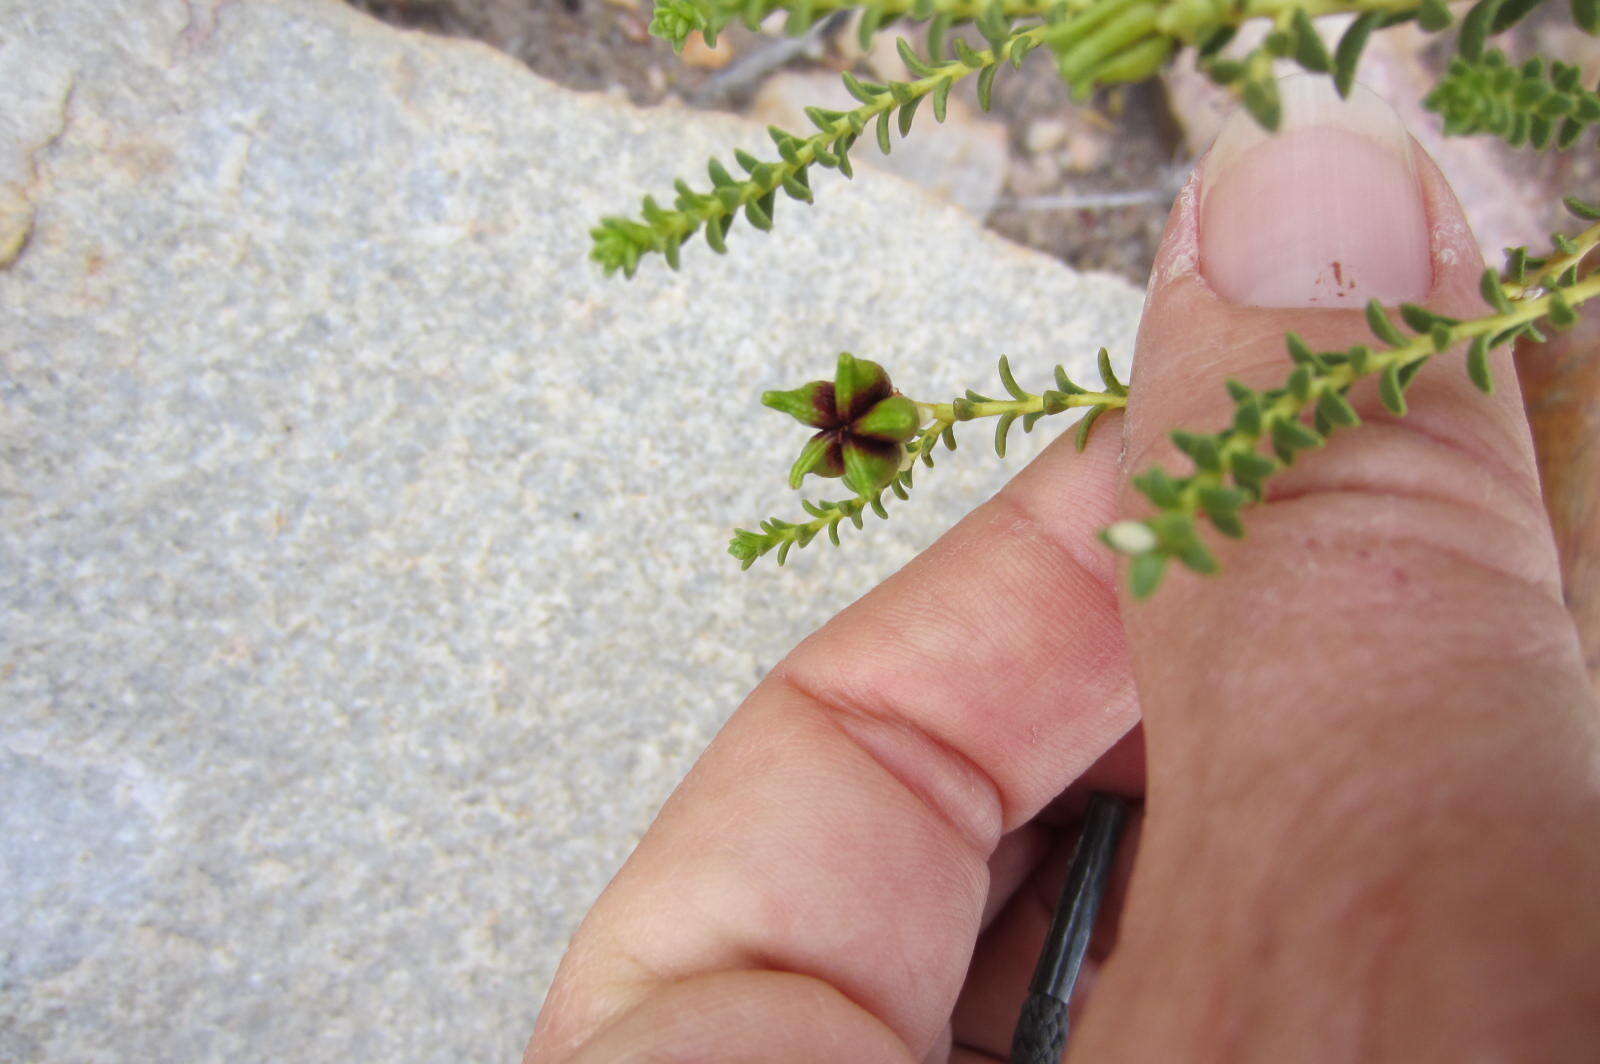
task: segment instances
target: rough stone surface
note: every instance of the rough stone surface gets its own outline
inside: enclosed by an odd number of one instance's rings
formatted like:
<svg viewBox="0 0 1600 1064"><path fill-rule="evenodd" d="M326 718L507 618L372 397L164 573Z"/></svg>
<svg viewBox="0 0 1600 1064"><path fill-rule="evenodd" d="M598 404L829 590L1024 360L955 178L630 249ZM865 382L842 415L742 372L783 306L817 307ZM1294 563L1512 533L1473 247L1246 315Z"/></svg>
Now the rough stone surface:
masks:
<svg viewBox="0 0 1600 1064"><path fill-rule="evenodd" d="M991 358L1005 349L1026 379L1041 380L1057 358L1088 379L1095 344L1127 352L1139 294L1009 246L960 213L885 175L820 182L818 208L779 210L780 239L736 229L726 260L695 247L678 276L653 263L632 284L602 279L586 261L588 222L738 143L759 146L759 129L727 118L641 110L552 88L486 47L401 34L330 0L0 0L0 183L32 219L24 246L0 276L0 976L0 1059L8 1062L501 1061L516 1059L567 936L660 802L741 695L798 637L894 568L1000 483L1032 447L1000 466L972 434L888 524L743 575L722 552L731 525L797 509L781 478L802 433L754 404L758 392L823 374L840 346L890 363L902 386L936 395L993 383Z"/></svg>

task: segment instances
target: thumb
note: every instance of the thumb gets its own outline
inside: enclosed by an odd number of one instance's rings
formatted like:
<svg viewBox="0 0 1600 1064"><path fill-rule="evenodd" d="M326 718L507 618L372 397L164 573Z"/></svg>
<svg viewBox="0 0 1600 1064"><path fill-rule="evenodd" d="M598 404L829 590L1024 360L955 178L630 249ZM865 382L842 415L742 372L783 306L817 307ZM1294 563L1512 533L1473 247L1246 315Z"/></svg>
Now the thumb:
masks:
<svg viewBox="0 0 1600 1064"><path fill-rule="evenodd" d="M1557 559L1541 500L1531 440L1507 351L1501 351L1492 396L1472 386L1459 351L1434 358L1407 391L1409 411L1403 418L1385 411L1373 382L1358 384L1349 397L1365 424L1337 432L1266 483L1266 504L1245 510L1246 537L1214 544L1222 574L1207 578L1176 569L1153 597L1124 607L1152 757L1210 758L1217 749L1299 761L1321 748L1346 753L1388 725L1442 727L1475 705L1544 703L1549 714L1517 714L1539 729L1569 718L1592 726L1572 623L1562 606ZM1460 319L1492 313L1478 292L1483 265L1458 204L1440 174L1382 101L1364 90L1341 102L1321 78L1287 79L1283 129L1269 137L1244 113L1232 118L1173 212L1157 262L1139 340L1126 431L1126 473L1191 465L1168 438L1174 428L1213 431L1233 418L1228 378L1257 389L1280 388L1292 369L1283 336L1295 332L1318 352L1374 341L1361 307L1371 298L1388 305L1411 301ZM1148 504L1128 490L1126 509Z"/></svg>
<svg viewBox="0 0 1600 1064"><path fill-rule="evenodd" d="M1108 1050L1141 1030L1145 1050L1104 1059L1199 1059L1181 1038L1272 1015L1277 1037L1329 1036L1330 1057L1365 1056L1339 1037L1396 1036L1424 1022L1440 1039L1477 1030L1537 1000L1556 1008L1542 980L1508 992L1507 971L1563 969L1573 994L1598 992L1583 951L1600 946L1593 901L1576 900L1573 882L1600 883L1595 847L1546 841L1596 836L1597 722L1539 494L1533 452L1508 354L1493 364L1495 394L1477 392L1458 352L1434 357L1408 390L1409 414L1388 415L1369 381L1348 396L1365 424L1338 431L1267 483L1265 504L1244 511L1246 538L1211 542L1222 572L1206 577L1173 567L1151 598L1122 602L1148 745L1149 794L1144 838L1116 956L1096 997L1083 1038ZM1362 306L1413 301L1462 320L1490 313L1477 291L1483 265L1453 193L1392 112L1363 89L1341 104L1320 78L1284 82L1284 122L1276 137L1259 133L1248 116L1234 116L1173 210L1152 277L1126 424L1126 472L1191 466L1167 437L1174 428L1216 432L1234 417L1225 379L1257 389L1281 388L1292 369L1283 334L1296 332L1317 352L1373 342ZM1516 904L1534 865L1573 893ZM1447 993L1427 974L1456 961L1464 972ZM1271 1054L1235 1053L1235 1059L1307 1059L1290 1044ZM1149 505L1130 489L1123 509L1138 515ZM1365 985L1380 967L1394 978L1388 989ZM1382 1015L1356 1017L1363 1001Z"/></svg>

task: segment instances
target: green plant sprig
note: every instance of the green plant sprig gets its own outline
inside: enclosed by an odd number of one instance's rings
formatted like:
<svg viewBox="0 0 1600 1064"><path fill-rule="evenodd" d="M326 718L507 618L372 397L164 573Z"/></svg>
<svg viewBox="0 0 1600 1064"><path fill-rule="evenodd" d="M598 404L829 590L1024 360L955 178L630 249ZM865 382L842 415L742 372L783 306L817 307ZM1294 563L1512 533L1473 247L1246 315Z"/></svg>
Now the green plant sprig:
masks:
<svg viewBox="0 0 1600 1064"><path fill-rule="evenodd" d="M1526 145L1540 151L1550 146L1563 150L1571 147L1585 132L1600 121L1600 94L1582 87L1580 69L1557 61L1547 65L1537 57L1516 68L1499 50L1489 51L1474 61L1457 56L1442 79L1424 100L1424 105L1442 116L1447 135L1493 134L1515 147Z"/></svg>
<svg viewBox="0 0 1600 1064"><path fill-rule="evenodd" d="M1263 499L1265 480L1292 463L1299 452L1320 446L1331 431L1361 423L1346 394L1357 381L1376 376L1383 405L1397 416L1406 413L1405 392L1414 376L1432 356L1468 341L1467 364L1471 380L1486 393L1494 388L1487 361L1489 352L1525 334L1543 341L1536 322L1546 318L1553 327L1564 328L1576 321L1575 307L1600 295L1600 273L1578 278L1578 263L1600 243L1600 223L1573 237L1555 234L1556 256L1531 259L1523 248L1510 250L1504 275L1486 269L1480 289L1494 313L1462 322L1408 303L1399 308L1400 319L1416 334L1408 337L1376 301L1367 306L1367 321L1379 344L1316 353L1292 333L1285 340L1295 367L1284 386L1260 393L1233 381L1227 385L1236 407L1231 426L1211 436L1175 431L1172 439L1194 464L1194 473L1177 479L1155 466L1132 481L1158 511L1144 520L1123 520L1104 530L1103 538L1112 548L1131 557L1130 582L1135 597L1146 597L1157 588L1172 558L1198 573L1215 573L1219 565L1198 534L1202 516L1224 535L1236 538L1244 534L1239 510ZM1600 220L1600 207L1568 199L1569 210L1588 221ZM1260 451L1263 440L1270 444L1271 456ZM1313 426L1303 423L1307 410L1313 414Z"/></svg>
<svg viewBox="0 0 1600 1064"><path fill-rule="evenodd" d="M609 274L618 270L631 277L644 254L659 253L676 269L681 243L703 228L709 247L724 254L726 234L741 210L755 229L770 230L778 189L808 204L812 197L807 171L814 163L853 176L849 152L868 125L876 123L876 143L886 155L891 149L891 122L896 120L902 137L907 134L921 101L931 97L936 120L943 122L950 91L957 82L977 73L980 102L987 109L996 71L1008 60L1018 64L1042 41L1044 26L1013 32L1003 14L978 23L993 46L976 52L957 38L955 58L927 61L917 55L903 38L899 40L901 56L918 78L911 82L872 83L845 74L845 83L861 105L845 112L811 106L806 113L818 132L803 138L774 127L768 130L782 158L764 162L740 150L734 156L749 176L738 180L715 158L707 166L714 190L701 194L679 180L674 210L664 209L649 195L643 200L642 221L609 216L591 234L594 240L592 256Z"/></svg>
<svg viewBox="0 0 1600 1064"><path fill-rule="evenodd" d="M1247 0L1227 5L1214 0L1051 0L868 0L658 0L652 31L679 47L696 30L712 40L735 15L757 23L775 8L790 11L792 31L808 26L819 14L855 8L864 12L859 29L864 44L883 26L903 18L929 20L927 59L901 37L897 47L916 80L875 83L844 73L844 83L860 105L848 111L809 107L806 114L818 131L804 137L773 127L768 130L781 158L767 162L740 150L734 157L746 175L738 178L718 159L709 160L710 191L697 191L680 179L671 209L645 196L639 217L608 216L592 231L592 257L607 272L633 276L644 256L659 253L676 270L683 243L702 230L711 249L724 254L728 232L741 212L755 229L771 230L779 189L805 204L813 201L808 169L815 163L853 176L849 151L870 124L881 152L891 152L894 126L904 138L922 101L932 96L935 118L942 123L953 86L976 73L980 107L989 109L995 76L1005 61L1017 66L1041 43L1054 52L1060 73L1080 99L1101 86L1142 80L1157 73L1181 46L1194 46L1209 77L1234 91L1265 129L1275 129L1282 115L1273 66L1275 58L1291 58L1307 70L1330 74L1342 95L1350 91L1359 57L1373 31L1413 19L1427 31L1438 32L1453 21L1444 0ZM1460 49L1469 60L1480 58L1485 38L1510 26L1543 0L1479 0L1461 22ZM1269 18L1275 25L1261 46L1238 60L1219 52L1245 22ZM1330 54L1310 21L1314 15L1356 12L1357 17ZM956 22L970 21L990 46L982 52L945 33ZM1573 0L1579 7L1600 9L1600 0ZM1015 22L1037 18L1041 21L1018 29Z"/></svg>
<svg viewBox="0 0 1600 1064"><path fill-rule="evenodd" d="M1076 447L1082 451L1097 420L1108 410L1124 408L1129 390L1116 376L1105 348L1097 355L1103 390L1093 391L1073 382L1062 366L1054 367L1054 387L1035 394L1020 387L1005 356L999 360L999 374L1010 399L997 399L972 391L945 403L915 403L924 423L906 445L901 467L881 489L834 501L801 501L811 520L795 523L775 517L762 520L757 530L737 529L729 544L729 552L746 570L764 555L776 551L777 564L784 565L791 550L805 547L824 533L835 547L840 545L839 527L847 520L860 530L868 510L887 520L886 495L908 500L918 462L930 468L935 465L934 454L941 441L951 452L957 448L955 425L982 418L997 418L993 445L999 457L1005 457L1010 429L1020 419L1024 432L1030 432L1041 418L1076 409L1087 411L1078 424Z"/></svg>
<svg viewBox="0 0 1600 1064"><path fill-rule="evenodd" d="M862 13L856 34L864 51L878 32L905 18L919 22L940 19L946 27L975 21L994 6L994 0L812 0L807 3L795 3L790 0L656 0L650 32L681 51L689 35L699 31L708 45L714 45L722 30L736 21L755 31L769 15L780 10L787 14L783 32L791 36L802 35L821 19L841 11L858 10ZM998 0L1001 13L1014 19L1043 18L1053 11L1069 6L1062 0Z"/></svg>

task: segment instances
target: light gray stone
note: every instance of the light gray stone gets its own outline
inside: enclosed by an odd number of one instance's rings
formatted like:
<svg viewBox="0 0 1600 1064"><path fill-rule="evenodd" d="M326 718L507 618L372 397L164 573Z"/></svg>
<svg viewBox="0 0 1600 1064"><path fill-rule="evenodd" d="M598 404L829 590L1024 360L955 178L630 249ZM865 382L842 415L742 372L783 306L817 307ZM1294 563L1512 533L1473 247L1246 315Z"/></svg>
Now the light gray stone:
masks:
<svg viewBox="0 0 1600 1064"><path fill-rule="evenodd" d="M1032 381L1059 358L1087 379L1097 343L1127 353L1139 293L1006 245L960 213L885 175L821 182L817 209L779 208L780 238L736 230L726 260L695 247L676 276L652 262L633 283L603 279L586 260L588 224L761 132L732 118L640 110L555 89L484 47L397 33L328 0L0 0L0 182L32 218L25 245L0 276L0 956L0 1058L8 1062L501 1061L516 1059L566 939L660 802L744 692L802 634L889 572L999 484L1034 448L997 463L974 432L887 524L742 575L722 550L732 525L798 510L781 477L804 433L755 404L759 391L823 375L840 347L887 362L906 389L937 396L992 383L992 359L1003 349Z"/></svg>

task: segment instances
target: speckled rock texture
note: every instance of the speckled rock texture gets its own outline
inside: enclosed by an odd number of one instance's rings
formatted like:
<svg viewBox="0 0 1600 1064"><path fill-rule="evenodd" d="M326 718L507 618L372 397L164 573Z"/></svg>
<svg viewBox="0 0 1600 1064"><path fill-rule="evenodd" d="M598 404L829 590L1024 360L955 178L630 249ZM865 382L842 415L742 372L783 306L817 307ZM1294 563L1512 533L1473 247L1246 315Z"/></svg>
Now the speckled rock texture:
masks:
<svg viewBox="0 0 1600 1064"><path fill-rule="evenodd" d="M733 119L678 111L647 112L554 88L486 47L401 34L330 0L0 0L0 184L17 253L0 278L0 1062L480 1062L516 1060L568 935L669 790L745 691L800 636L894 568L997 486L1032 447L998 464L974 432L889 523L744 574L722 551L732 525L798 511L782 475L804 432L755 404L759 391L824 375L840 347L890 363L903 387L937 395L992 382L1001 349L1034 381L1058 358L1088 379L1095 344L1128 352L1139 293L1006 245L962 214L885 175L819 183L820 207L779 210L780 239L736 229L726 260L695 247L676 276L652 262L634 283L603 279L586 260L589 223L762 133Z"/></svg>

